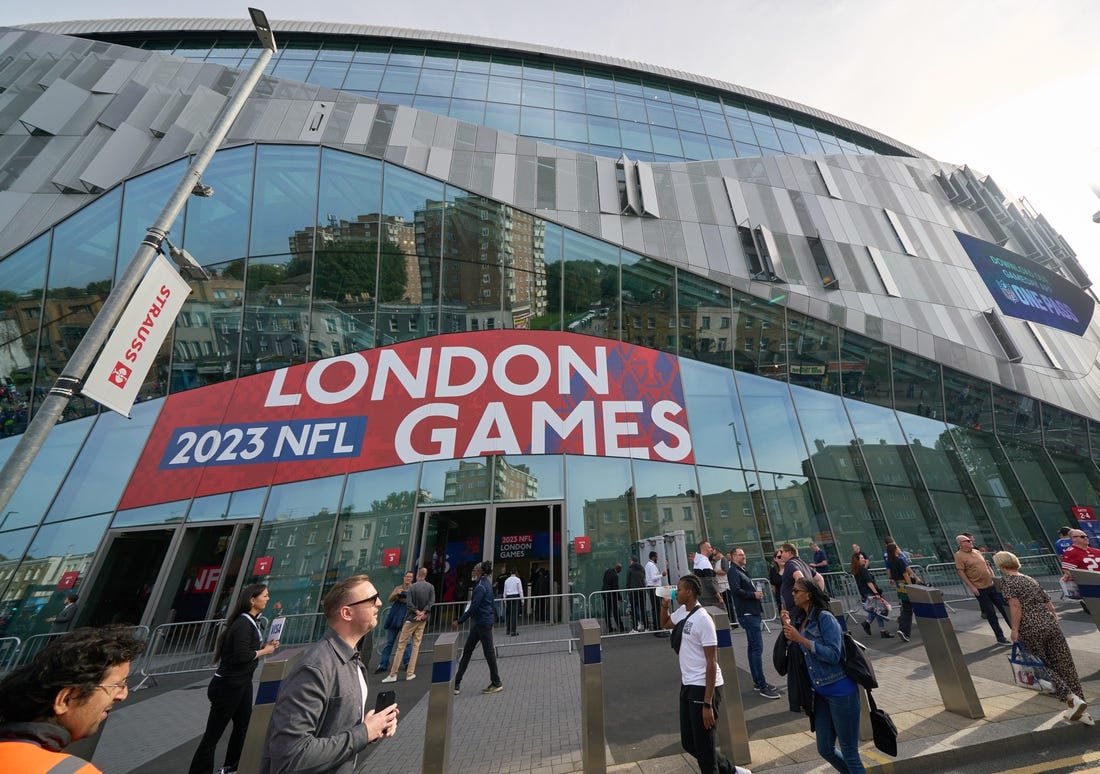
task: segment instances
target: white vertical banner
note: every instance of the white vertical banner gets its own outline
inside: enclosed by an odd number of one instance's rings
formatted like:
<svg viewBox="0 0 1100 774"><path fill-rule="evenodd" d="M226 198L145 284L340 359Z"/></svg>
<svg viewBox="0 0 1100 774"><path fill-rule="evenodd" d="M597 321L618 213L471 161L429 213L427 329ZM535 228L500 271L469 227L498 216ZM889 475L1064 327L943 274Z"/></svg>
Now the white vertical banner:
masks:
<svg viewBox="0 0 1100 774"><path fill-rule="evenodd" d="M158 253L145 277L131 298L81 390L82 394L127 417L165 339L190 292L189 284L180 276L176 266Z"/></svg>

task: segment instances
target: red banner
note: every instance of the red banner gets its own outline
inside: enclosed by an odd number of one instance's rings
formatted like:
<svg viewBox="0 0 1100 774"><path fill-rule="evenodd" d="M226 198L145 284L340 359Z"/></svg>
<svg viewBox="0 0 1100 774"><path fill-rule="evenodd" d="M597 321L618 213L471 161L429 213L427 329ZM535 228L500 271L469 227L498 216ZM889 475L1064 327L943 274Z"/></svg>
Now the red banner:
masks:
<svg viewBox="0 0 1100 774"><path fill-rule="evenodd" d="M252 575L257 576L264 576L269 575L272 568L273 562L273 556L260 556L255 559L253 568ZM276 603L277 607L281 607L281 603Z"/></svg>
<svg viewBox="0 0 1100 774"><path fill-rule="evenodd" d="M171 395L167 399L119 507L125 509L207 495L422 461L502 454L574 454L694 462L677 359L669 354L598 338L566 333L506 330L438 336L314 362Z"/></svg>
<svg viewBox="0 0 1100 774"><path fill-rule="evenodd" d="M590 552L590 538L586 536L578 536L574 538L574 550L576 554L586 554Z"/></svg>
<svg viewBox="0 0 1100 774"><path fill-rule="evenodd" d="M67 571L61 575L57 588L60 590L70 590L75 586L79 576L79 571Z"/></svg>
<svg viewBox="0 0 1100 774"><path fill-rule="evenodd" d="M382 565L385 567L396 567L400 565L400 559L402 550L399 546L395 548L388 548L383 550Z"/></svg>

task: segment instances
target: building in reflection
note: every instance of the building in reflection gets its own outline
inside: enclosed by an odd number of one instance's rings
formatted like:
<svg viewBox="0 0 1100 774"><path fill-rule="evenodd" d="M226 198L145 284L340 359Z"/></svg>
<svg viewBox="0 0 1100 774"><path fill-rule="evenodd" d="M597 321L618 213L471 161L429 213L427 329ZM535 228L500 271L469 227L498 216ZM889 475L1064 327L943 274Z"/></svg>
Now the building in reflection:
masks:
<svg viewBox="0 0 1100 774"><path fill-rule="evenodd" d="M77 395L0 518L0 637L41 632L71 586L83 596L82 621L156 624L220 616L246 582L264 580L283 614L314 612L327 584L363 570L385 591L411 567L427 566L443 600L462 601L474 561L516 566L532 591L590 593L613 562L627 562L639 539L680 530L689 542L744 547L758 575L778 543L822 544L835 567L847 564L853 542L872 552L889 534L924 565L948 562L955 533L974 532L981 547L1047 554L1057 529L1100 507L1100 328L1092 319L1091 282L1068 245L1039 213L1007 196L989 175L931 158L894 137L788 100L688 73L570 51L442 33L277 21L280 52L202 178L215 195L190 198L170 234L211 273L192 290L127 420ZM9 456L40 399L53 384L239 76L257 55L249 22L177 19L34 24L0 35L0 84L8 123L0 153L0 462ZM584 610L576 601L541 609L547 619Z"/></svg>

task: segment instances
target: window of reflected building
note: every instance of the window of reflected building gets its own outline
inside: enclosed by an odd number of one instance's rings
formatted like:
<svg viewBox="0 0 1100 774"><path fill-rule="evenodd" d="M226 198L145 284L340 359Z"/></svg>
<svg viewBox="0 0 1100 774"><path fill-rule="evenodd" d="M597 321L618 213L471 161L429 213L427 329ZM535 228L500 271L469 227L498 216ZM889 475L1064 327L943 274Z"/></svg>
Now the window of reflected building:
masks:
<svg viewBox="0 0 1100 774"><path fill-rule="evenodd" d="M284 255L248 258L246 267L241 359L239 370L241 376L280 369L305 362L307 358L307 339L309 335L309 291L311 280L311 261L303 261ZM232 275L239 271L241 267L231 265L225 272Z"/></svg>
<svg viewBox="0 0 1100 774"><path fill-rule="evenodd" d="M690 429L694 459L699 464L718 465L745 470L754 470L753 457L732 371L682 358L679 363L685 397L685 406Z"/></svg>
<svg viewBox="0 0 1100 774"><path fill-rule="evenodd" d="M111 515L104 514L45 525L38 530L4 596L4 615L0 627L0 635L25 638L48 632L50 627L49 619L63 607L65 597L71 593L80 593L97 548L104 534ZM68 572L75 581L73 585L61 582Z"/></svg>
<svg viewBox="0 0 1100 774"><path fill-rule="evenodd" d="M701 500L709 538L714 547L727 552L738 545L744 549L749 560L748 571L755 577L767 574L764 556L770 557L774 539L765 515L758 484L754 473L747 474L743 471L699 466L698 471Z"/></svg>
<svg viewBox="0 0 1100 774"><path fill-rule="evenodd" d="M111 523L111 529L161 524L174 524L183 522L189 506L190 500L182 500L130 509L120 510L116 513Z"/></svg>
<svg viewBox="0 0 1100 774"><path fill-rule="evenodd" d="M563 458L559 455L499 455L494 457L493 502L525 501L530 500L559 500L564 497Z"/></svg>
<svg viewBox="0 0 1100 774"><path fill-rule="evenodd" d="M763 505L769 521L775 546L785 542L791 542L797 545L806 545L811 539L820 543L828 543L839 540L830 530L825 511L820 504L822 500L813 480L806 477L766 471L760 471L758 475L760 490L759 502Z"/></svg>
<svg viewBox="0 0 1100 774"><path fill-rule="evenodd" d="M853 332L841 329L839 333L840 339L840 347L839 376L842 394L846 397L888 407L892 407L891 374L891 350L888 345Z"/></svg>
<svg viewBox="0 0 1100 774"><path fill-rule="evenodd" d="M875 552L867 548L881 546L889 530L883 516L882 506L874 487L867 483L852 482L827 479L817 479L831 529L831 536L837 545L844 546L859 544L869 555L874 556Z"/></svg>
<svg viewBox="0 0 1100 774"><path fill-rule="evenodd" d="M788 386L784 383L737 371L736 379L742 402L748 437L758 469L770 470L802 476L809 461L806 446L797 420Z"/></svg>
<svg viewBox="0 0 1100 774"><path fill-rule="evenodd" d="M819 476L851 480L866 478L866 467L861 457L860 449L854 438L852 427L840 398L808 388L791 386L791 395L806 435L807 446L813 449L809 460Z"/></svg>
<svg viewBox="0 0 1100 774"><path fill-rule="evenodd" d="M1050 458L1062 480L1066 485L1073 505L1083 505L1100 503L1100 472L1086 457L1057 452L1050 452Z"/></svg>
<svg viewBox="0 0 1100 774"><path fill-rule="evenodd" d="M443 504L468 503L487 503L491 500L493 467L493 455L481 457L427 461L422 464L421 481L418 494L418 506L433 506Z"/></svg>
<svg viewBox="0 0 1100 774"><path fill-rule="evenodd" d="M681 270L677 278L677 303L681 326L679 333L679 352L681 356L730 368L733 364L734 334L731 292L729 288Z"/></svg>
<svg viewBox="0 0 1100 774"><path fill-rule="evenodd" d="M981 498L974 491L960 492L952 492L930 489L929 495L940 518L940 522L946 532L952 558L958 547L954 537L965 532L975 535L975 544L980 547L984 546L997 545L995 530ZM954 561L951 557L944 561Z"/></svg>
<svg viewBox="0 0 1100 774"><path fill-rule="evenodd" d="M46 522L53 522L94 513L114 510L143 450L153 425L163 405L163 400L134 405L130 419L114 412L104 412L97 420L48 512Z"/></svg>
<svg viewBox="0 0 1100 774"><path fill-rule="evenodd" d="M1088 421L1083 416L1043 403L1042 407L1043 441L1045 448L1052 452L1059 452L1087 458L1089 452L1088 431Z"/></svg>
<svg viewBox="0 0 1100 774"><path fill-rule="evenodd" d="M878 485L876 489L882 506L889 534L902 549L909 554L912 562L921 565L953 561L954 543L944 532L940 525L932 500L923 488Z"/></svg>
<svg viewBox="0 0 1100 774"><path fill-rule="evenodd" d="M1065 525L1067 514L1075 503L1047 454L1041 447L1020 443L1006 442L1002 444L1006 457L1030 502L1043 523L1044 533L1050 535L1055 534L1058 528ZM1052 505L1055 512L1050 523L1043 521L1043 514L1050 512ZM1047 506L1040 510L1041 503Z"/></svg>
<svg viewBox="0 0 1100 774"><path fill-rule="evenodd" d="M312 234L316 225L319 148L306 146L258 145L256 149L256 170L248 253L252 256L277 255L304 251L295 246L298 239L308 242L308 249L312 252ZM309 237L300 237L304 231Z"/></svg>
<svg viewBox="0 0 1100 774"><path fill-rule="evenodd" d="M43 305L33 412L75 351L111 290L113 282L122 187L118 186L55 227L51 253L58 258L50 262L45 301ZM78 394L70 399L62 415L64 421L94 414L99 410L96 402Z"/></svg>
<svg viewBox="0 0 1100 774"><path fill-rule="evenodd" d="M0 529L10 529L39 524L56 492L67 474L76 455L81 448L95 420L90 417L54 427L46 438L42 448L32 461L23 478L8 504L0 524Z"/></svg>
<svg viewBox="0 0 1100 774"><path fill-rule="evenodd" d="M6 592L12 580L16 575L25 551L35 533L35 527L26 528L4 531L0 531L0 604L3 604L3 614L0 618L0 634L4 633L4 628L7 624L11 608L10 599Z"/></svg>
<svg viewBox="0 0 1100 774"><path fill-rule="evenodd" d="M0 334L4 343L3 347L5 370L0 373L0 436L22 433L26 426L33 383L40 327L43 321L43 305L51 235L46 233L0 261Z"/></svg>
<svg viewBox="0 0 1100 774"><path fill-rule="evenodd" d="M646 258L624 250L621 254L621 304L622 326L621 339L625 342L676 354L681 331L691 331L690 318L680 319L676 310L676 272L674 268L650 258Z"/></svg>
<svg viewBox="0 0 1100 774"><path fill-rule="evenodd" d="M844 404L855 431L858 445L873 481L878 484L904 485L916 483L911 477L911 463L906 441L896 414L888 408L849 399Z"/></svg>
<svg viewBox="0 0 1100 774"><path fill-rule="evenodd" d="M373 348L376 328L376 307L380 281L384 284L386 297L403 298L412 278L418 277L414 246L413 226L381 218L382 162L326 148L322 152L317 226L314 239L302 232L300 247L295 250L295 260L308 258L310 246L315 240L308 359L318 359ZM387 273L379 280L379 254L385 243L387 254L400 255L404 249L408 255L407 261L390 260L386 262Z"/></svg>
<svg viewBox="0 0 1100 774"><path fill-rule="evenodd" d="M787 361L787 340L784 307L744 293L733 291L735 356L734 363L737 370L786 382L789 376Z"/></svg>
<svg viewBox="0 0 1100 774"><path fill-rule="evenodd" d="M634 514L628 514L627 524L631 531L631 542L683 529L688 550L694 550L695 544L708 538L708 525L704 522L696 474L694 466L648 460L635 459L633 463L634 489Z"/></svg>
<svg viewBox="0 0 1100 774"><path fill-rule="evenodd" d="M590 457L567 455L565 461L568 486L566 505L569 553L569 593L587 594L601 589L604 571L618 562L626 567L632 551L630 526L634 495L629 459ZM589 553L576 553L575 537L589 538Z"/></svg>
<svg viewBox="0 0 1100 774"><path fill-rule="evenodd" d="M225 264L207 266L210 279L189 281L191 292L176 319L172 337L166 343L171 345L171 390L182 391L236 378L238 371L238 359L243 341L250 349L256 345L253 335L242 337L242 322L245 286L244 276L245 260L241 259Z"/></svg>
<svg viewBox="0 0 1100 774"><path fill-rule="evenodd" d="M977 430L990 431L993 427L993 405L991 393L991 385L987 382L951 369L943 368L945 402L947 407L946 418L949 423Z"/></svg>
<svg viewBox="0 0 1100 774"><path fill-rule="evenodd" d="M909 449L928 488L959 492L972 491L973 486L965 463L946 424L939 420L908 414L897 414L909 444Z"/></svg>
<svg viewBox="0 0 1100 774"><path fill-rule="evenodd" d="M566 331L620 340L624 323L620 306L619 272L620 250L615 246L571 230L564 231L564 249L562 294L564 326Z"/></svg>
<svg viewBox="0 0 1100 774"><path fill-rule="evenodd" d="M217 151L202 175L202 182L214 188L215 196L205 198L189 197L183 219L183 245L200 264L206 266L243 257L247 254L253 183L253 168L256 145ZM296 217L289 223L296 223L300 218Z"/></svg>
<svg viewBox="0 0 1100 774"><path fill-rule="evenodd" d="M123 188L115 278L116 282L125 271L146 235L148 228L157 220L168 198L188 167L185 158L126 181ZM168 235L174 244L182 244L182 221L178 230Z"/></svg>
<svg viewBox="0 0 1100 774"><path fill-rule="evenodd" d="M386 598L393 587L401 583L405 570L420 565L416 554L408 555L410 538L409 529L414 517L419 466L414 464L392 468L358 472L348 476L340 508L340 513L333 543L326 586L340 579L362 573L369 574L376 588L383 596L383 605L388 604ZM386 549L397 549L400 553L400 562L387 567L382 555Z"/></svg>
<svg viewBox="0 0 1100 774"><path fill-rule="evenodd" d="M267 501L253 551L253 557L271 556L271 570L266 579L272 602L278 601L284 614L316 613L322 595L327 561L337 521L337 509L345 476L323 478L273 486Z"/></svg>
<svg viewBox="0 0 1100 774"><path fill-rule="evenodd" d="M544 271L546 307L542 315L533 317L530 322L531 328L541 330L564 330L563 303L563 268L564 230L560 225L537 219L535 230L536 243L534 249L537 262L540 258Z"/></svg>
<svg viewBox="0 0 1100 774"><path fill-rule="evenodd" d="M787 354L791 384L839 395L841 390L839 356L839 329L835 325L815 319L789 308L786 314L787 334L780 346Z"/></svg>
<svg viewBox="0 0 1100 774"><path fill-rule="evenodd" d="M942 418L947 415L944 410L943 393L940 374L940 366L933 361L895 348L891 353L895 408L900 411L933 418Z"/></svg>
<svg viewBox="0 0 1100 774"><path fill-rule="evenodd" d="M995 431L1001 440L1013 440L1040 445L1042 444L1041 404L1035 399L998 386L993 386L993 410Z"/></svg>

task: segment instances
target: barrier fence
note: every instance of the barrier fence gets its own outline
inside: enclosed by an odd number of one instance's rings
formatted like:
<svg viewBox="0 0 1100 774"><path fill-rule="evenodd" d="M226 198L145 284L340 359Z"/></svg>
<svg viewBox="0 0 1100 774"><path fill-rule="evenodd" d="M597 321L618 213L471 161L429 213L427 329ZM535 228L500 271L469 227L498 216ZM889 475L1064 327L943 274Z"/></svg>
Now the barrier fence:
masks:
<svg viewBox="0 0 1100 774"><path fill-rule="evenodd" d="M20 649L21 643L21 639L18 637L0 637L0 677L8 673L11 669L15 659Z"/></svg>
<svg viewBox="0 0 1100 774"><path fill-rule="evenodd" d="M57 633L44 633L33 635L23 640L17 637L6 637L0 638L0 676L29 664L39 652L55 639L64 636L65 632ZM149 630L147 626L135 626L126 628L131 633L140 639L147 640L149 635Z"/></svg>

